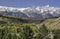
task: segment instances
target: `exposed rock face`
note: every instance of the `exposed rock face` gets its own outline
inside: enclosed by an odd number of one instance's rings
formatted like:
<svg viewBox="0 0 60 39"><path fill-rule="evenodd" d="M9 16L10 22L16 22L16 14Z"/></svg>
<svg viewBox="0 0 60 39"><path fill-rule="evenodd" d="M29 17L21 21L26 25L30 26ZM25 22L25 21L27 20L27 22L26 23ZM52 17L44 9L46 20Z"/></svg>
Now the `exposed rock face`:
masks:
<svg viewBox="0 0 60 39"><path fill-rule="evenodd" d="M10 16L12 16L20 18L44 18L55 17L56 16L57 17L58 16L59 18L60 14L60 8L56 7L49 7L49 5L45 6L39 7L33 7L21 8L14 8L10 7L0 6L0 14L4 14Z"/></svg>

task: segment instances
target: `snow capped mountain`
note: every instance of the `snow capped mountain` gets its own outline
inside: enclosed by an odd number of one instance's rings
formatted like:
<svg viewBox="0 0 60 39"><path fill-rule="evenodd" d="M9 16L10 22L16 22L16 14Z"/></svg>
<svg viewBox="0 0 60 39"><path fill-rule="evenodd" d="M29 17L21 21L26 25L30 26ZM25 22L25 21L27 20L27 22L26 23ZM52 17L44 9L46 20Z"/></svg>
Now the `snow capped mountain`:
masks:
<svg viewBox="0 0 60 39"><path fill-rule="evenodd" d="M60 8L56 7L50 7L48 4L47 6L43 6L39 7L41 6L37 7L33 7L21 8L16 8L10 7L0 6L0 14L2 14L15 17L22 18L47 18L51 17L60 16Z"/></svg>

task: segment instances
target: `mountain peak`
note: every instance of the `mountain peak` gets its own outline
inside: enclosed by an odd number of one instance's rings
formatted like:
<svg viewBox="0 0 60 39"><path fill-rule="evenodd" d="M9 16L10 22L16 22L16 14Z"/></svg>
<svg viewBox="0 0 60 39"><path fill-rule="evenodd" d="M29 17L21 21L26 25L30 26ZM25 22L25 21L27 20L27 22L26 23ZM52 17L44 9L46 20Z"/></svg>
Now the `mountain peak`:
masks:
<svg viewBox="0 0 60 39"><path fill-rule="evenodd" d="M60 16L60 8L56 7L51 7L48 5L44 6L33 7L21 8L8 7L4 6L0 6L0 14L5 14L11 16L20 17L18 18L24 17L22 18L26 17L39 18L46 18L51 17Z"/></svg>
<svg viewBox="0 0 60 39"><path fill-rule="evenodd" d="M46 7L49 7L49 5L46 5Z"/></svg>

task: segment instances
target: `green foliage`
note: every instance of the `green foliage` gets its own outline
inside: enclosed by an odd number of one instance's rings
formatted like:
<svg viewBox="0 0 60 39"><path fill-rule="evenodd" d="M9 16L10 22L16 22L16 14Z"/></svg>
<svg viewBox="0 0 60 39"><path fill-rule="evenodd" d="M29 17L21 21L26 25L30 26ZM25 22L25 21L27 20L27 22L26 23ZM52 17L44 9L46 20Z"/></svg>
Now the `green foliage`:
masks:
<svg viewBox="0 0 60 39"><path fill-rule="evenodd" d="M42 25L42 26L37 26L32 24L14 24L14 23L7 23L6 27L5 25L0 26L0 39L51 39L51 35L53 36L54 39L57 39L58 38L59 39L60 37L59 37L60 35L59 36L58 35L56 35L57 32L60 32L56 30L54 31L48 29L45 25ZM52 33L51 35L49 35L51 31ZM55 34L54 36L52 34ZM10 25L9 25L10 24ZM60 33L59 34L60 34Z"/></svg>
<svg viewBox="0 0 60 39"><path fill-rule="evenodd" d="M7 17L7 16L2 16L1 14L0 17L4 17L3 19L5 19L0 21L0 39L60 39L60 29L58 30L57 29L52 30L52 29L48 28L46 25L43 24L44 25L32 24L32 23L21 23L20 21L25 21L26 22L25 20L22 20L23 19L15 18L15 17ZM7 18L8 21L7 22L5 18ZM35 19L33 19L34 21ZM17 21L19 21L18 23ZM44 20L41 20L44 21ZM16 21L16 20L18 20ZM20 21L19 21L20 20ZM15 21L15 22L14 21ZM37 25L38 25L38 26Z"/></svg>

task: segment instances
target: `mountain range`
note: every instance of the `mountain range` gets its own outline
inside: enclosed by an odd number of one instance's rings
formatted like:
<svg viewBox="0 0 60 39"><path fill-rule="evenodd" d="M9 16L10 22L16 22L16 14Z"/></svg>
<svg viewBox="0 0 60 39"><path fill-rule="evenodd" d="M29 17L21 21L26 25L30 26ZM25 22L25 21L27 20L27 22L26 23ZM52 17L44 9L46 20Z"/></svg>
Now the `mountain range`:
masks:
<svg viewBox="0 0 60 39"><path fill-rule="evenodd" d="M52 7L48 5L44 6L33 7L21 8L16 8L3 6L0 6L0 14L1 14L14 17L21 18L43 18L56 17L60 17L60 8L58 7Z"/></svg>

